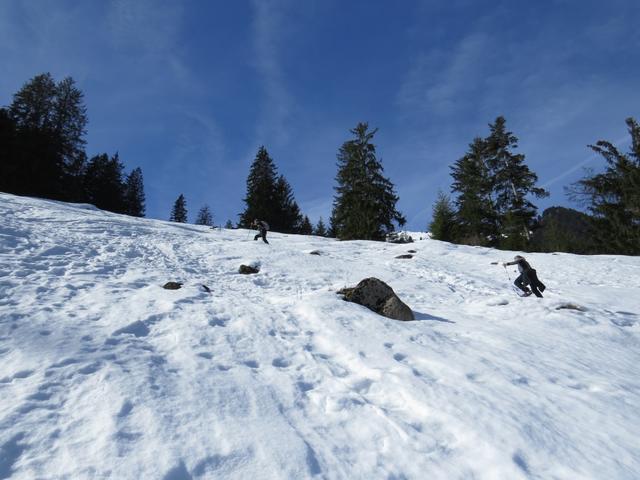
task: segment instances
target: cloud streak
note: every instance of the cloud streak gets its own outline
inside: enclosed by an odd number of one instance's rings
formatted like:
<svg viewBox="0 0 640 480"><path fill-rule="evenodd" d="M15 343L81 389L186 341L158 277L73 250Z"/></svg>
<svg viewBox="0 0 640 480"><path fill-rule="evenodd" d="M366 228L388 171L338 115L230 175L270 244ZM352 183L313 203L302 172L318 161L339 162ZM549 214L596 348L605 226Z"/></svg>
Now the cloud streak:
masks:
<svg viewBox="0 0 640 480"><path fill-rule="evenodd" d="M253 62L260 78L260 84L263 90L265 97L260 120L257 129L258 142L264 143L267 139L273 140L280 145L286 144L290 137L290 121L293 105L293 99L286 87L285 76L282 66L281 53L283 34L286 30L285 18L287 2L276 0L254 0L252 4L254 13L253 21L254 49L255 53Z"/></svg>

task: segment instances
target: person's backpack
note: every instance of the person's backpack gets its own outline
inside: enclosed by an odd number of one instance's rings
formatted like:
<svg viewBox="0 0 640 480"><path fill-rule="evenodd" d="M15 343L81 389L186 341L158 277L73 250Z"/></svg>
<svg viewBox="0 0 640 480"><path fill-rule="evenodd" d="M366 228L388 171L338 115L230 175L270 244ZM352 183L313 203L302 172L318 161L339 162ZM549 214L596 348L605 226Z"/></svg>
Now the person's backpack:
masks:
<svg viewBox="0 0 640 480"><path fill-rule="evenodd" d="M269 229L270 228L268 223L264 221L261 222L261 223L264 229L268 231Z"/></svg>

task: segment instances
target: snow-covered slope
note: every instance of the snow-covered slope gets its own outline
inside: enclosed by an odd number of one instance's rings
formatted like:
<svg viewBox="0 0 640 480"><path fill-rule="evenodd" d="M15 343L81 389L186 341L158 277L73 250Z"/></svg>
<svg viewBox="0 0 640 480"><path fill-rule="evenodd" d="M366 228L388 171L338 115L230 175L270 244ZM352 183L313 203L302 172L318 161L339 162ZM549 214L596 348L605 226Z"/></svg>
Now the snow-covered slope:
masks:
<svg viewBox="0 0 640 480"><path fill-rule="evenodd" d="M516 297L504 269L490 262L512 259L510 253L425 240L409 245L333 241L328 239L271 233L271 245L254 242L248 230L231 231L118 216L85 207L0 194L0 478L229 479L484 479L555 478L640 479L640 258L535 254L527 255L547 288L544 299ZM403 323L383 318L357 305L343 302L334 291L373 275L389 283L415 313L418 321ZM260 263L261 273L247 277L236 272L240 264ZM166 291L160 286L169 280L184 281L182 290ZM413 247L418 252L410 261L393 258ZM556 310L569 301L585 310Z"/></svg>

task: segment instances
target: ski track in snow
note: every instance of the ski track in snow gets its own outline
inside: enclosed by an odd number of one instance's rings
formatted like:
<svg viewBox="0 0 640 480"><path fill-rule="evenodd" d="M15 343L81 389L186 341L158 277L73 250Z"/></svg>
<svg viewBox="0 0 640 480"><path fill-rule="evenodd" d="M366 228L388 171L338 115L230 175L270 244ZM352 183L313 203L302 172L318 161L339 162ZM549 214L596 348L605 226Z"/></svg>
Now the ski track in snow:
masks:
<svg viewBox="0 0 640 480"><path fill-rule="evenodd" d="M512 253L425 240L408 245L335 241L321 238L270 233L271 246L254 241L247 230L223 230L113 215L89 206L0 195L0 478L233 479L530 479L636 479L640 477L640 325L639 257L527 254L547 288L544 299L518 298L510 287L505 270L491 261L511 260ZM334 291L373 275L389 283L415 313L418 321L404 323L382 318L359 306L342 301ZM260 264L260 274L247 276L236 273L240 264ZM184 281L183 289L171 292L160 287L167 281ZM418 250L413 259L394 258L410 249ZM557 309L571 302L583 310Z"/></svg>

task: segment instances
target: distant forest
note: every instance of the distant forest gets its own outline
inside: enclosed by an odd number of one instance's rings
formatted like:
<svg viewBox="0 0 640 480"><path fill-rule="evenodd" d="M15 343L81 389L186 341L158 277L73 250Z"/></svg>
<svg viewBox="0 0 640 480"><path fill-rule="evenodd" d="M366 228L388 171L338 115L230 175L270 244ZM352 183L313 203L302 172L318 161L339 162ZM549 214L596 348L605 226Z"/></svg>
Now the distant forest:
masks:
<svg viewBox="0 0 640 480"><path fill-rule="evenodd" d="M566 188L566 193L584 212L559 206L548 208L540 216L534 201L549 194L537 185L538 177L526 163L525 154L517 153L518 138L506 128L506 118L498 117L489 127L488 136L473 139L465 155L452 163L450 194L439 192L429 229L433 238L456 243L513 250L589 254L603 253L636 255L640 253L640 127L634 118L626 119L631 141L630 152L621 152L610 142L602 140L587 146L605 160L602 172L587 171L584 178ZM47 72L31 79L15 94L11 105L0 109L0 191L16 194L92 204L101 209L138 217L145 216L145 196L142 170L138 167L126 173L117 151L110 155L104 152L87 159L85 137L88 117L82 94L70 76L58 82ZM315 226L300 209L291 186L263 145L259 148L248 174L244 199L245 208L235 225L228 219L224 227L250 227L254 219L266 221L274 231L334 237L343 240L357 239L384 240L405 223L405 218L396 208L399 198L390 179L386 178L373 141L377 129L370 129L368 123L359 123L338 150L333 209L327 225L321 217ZM186 197L180 193L172 207L169 219L178 222L188 222ZM195 224L214 226L214 216L208 206L203 204L196 217Z"/></svg>

